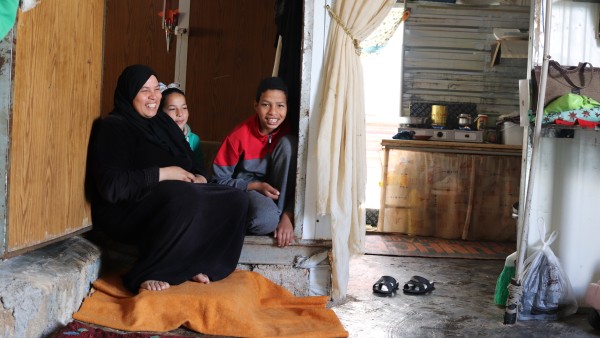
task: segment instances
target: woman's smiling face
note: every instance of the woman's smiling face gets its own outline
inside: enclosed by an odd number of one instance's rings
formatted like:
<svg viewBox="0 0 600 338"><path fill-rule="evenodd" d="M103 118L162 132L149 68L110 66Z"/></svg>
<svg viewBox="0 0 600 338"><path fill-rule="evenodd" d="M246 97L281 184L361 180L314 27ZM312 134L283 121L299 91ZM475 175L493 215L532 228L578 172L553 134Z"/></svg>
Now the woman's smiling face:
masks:
<svg viewBox="0 0 600 338"><path fill-rule="evenodd" d="M138 92L134 99L132 104L135 110L143 117L147 118L151 118L155 116L158 110L159 104L162 96L157 79L153 74L146 82Z"/></svg>

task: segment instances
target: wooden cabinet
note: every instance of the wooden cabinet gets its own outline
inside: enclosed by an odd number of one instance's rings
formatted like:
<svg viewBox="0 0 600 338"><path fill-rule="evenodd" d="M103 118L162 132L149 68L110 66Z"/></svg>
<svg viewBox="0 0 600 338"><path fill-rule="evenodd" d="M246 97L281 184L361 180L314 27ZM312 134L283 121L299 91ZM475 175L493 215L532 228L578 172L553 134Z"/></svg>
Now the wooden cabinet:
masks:
<svg viewBox="0 0 600 338"><path fill-rule="evenodd" d="M512 241L516 240L516 220L512 218L512 205L519 200L520 175L522 159L520 146L490 144L403 140L382 140L383 152L381 202L378 224L378 231L404 233L413 235L439 237L449 239Z"/></svg>

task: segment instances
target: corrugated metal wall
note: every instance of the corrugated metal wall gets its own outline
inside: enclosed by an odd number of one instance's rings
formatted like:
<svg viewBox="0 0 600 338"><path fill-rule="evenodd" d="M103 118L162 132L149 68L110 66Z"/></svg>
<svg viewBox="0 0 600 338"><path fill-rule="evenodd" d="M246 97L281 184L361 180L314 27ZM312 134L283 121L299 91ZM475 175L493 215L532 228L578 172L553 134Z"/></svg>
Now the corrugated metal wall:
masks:
<svg viewBox="0 0 600 338"><path fill-rule="evenodd" d="M483 6L429 2L408 3L411 14L405 24L402 93L402 115L409 115L410 104L416 102L453 103L464 102L477 104L477 112L493 115L518 111L518 80L527 78L527 58L502 58L498 65L491 66L491 51L496 41L493 32L493 28L516 28L528 32L530 24L530 5L512 6L507 5Z"/></svg>

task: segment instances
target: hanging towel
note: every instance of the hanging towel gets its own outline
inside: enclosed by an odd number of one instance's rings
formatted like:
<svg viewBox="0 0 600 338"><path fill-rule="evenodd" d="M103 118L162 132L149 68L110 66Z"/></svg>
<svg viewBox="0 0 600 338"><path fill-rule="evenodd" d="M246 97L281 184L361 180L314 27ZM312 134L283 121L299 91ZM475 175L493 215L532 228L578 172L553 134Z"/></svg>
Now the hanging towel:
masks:
<svg viewBox="0 0 600 338"><path fill-rule="evenodd" d="M326 308L327 296L297 297L285 289L257 273L237 270L224 280L207 284L187 282L162 291L140 290L139 294L133 295L124 288L118 276L111 276L99 279L93 283L95 291L85 299L79 311L73 315L73 319L125 331L145 331L162 332L171 331L182 326L203 334L242 337L347 337L348 333L343 327L334 311Z"/></svg>

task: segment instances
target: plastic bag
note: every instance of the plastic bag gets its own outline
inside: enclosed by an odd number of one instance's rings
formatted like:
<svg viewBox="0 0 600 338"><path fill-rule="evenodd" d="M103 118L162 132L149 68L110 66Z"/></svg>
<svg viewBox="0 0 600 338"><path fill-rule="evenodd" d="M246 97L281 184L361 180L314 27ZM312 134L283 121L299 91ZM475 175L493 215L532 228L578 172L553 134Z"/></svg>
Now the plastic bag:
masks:
<svg viewBox="0 0 600 338"><path fill-rule="evenodd" d="M570 281L562 268L558 259L554 254L550 246L557 236L557 232L553 231L547 239L543 222L540 226L540 231L541 245L525 260L522 285L522 297L519 308L518 315L519 320L555 320L573 314L577 311L578 305Z"/></svg>
<svg viewBox="0 0 600 338"><path fill-rule="evenodd" d="M591 98L581 95L571 93L567 93L557 98L548 104L544 109L544 114L554 113L558 113L572 110L583 109L591 109L596 108L600 106L599 102Z"/></svg>

